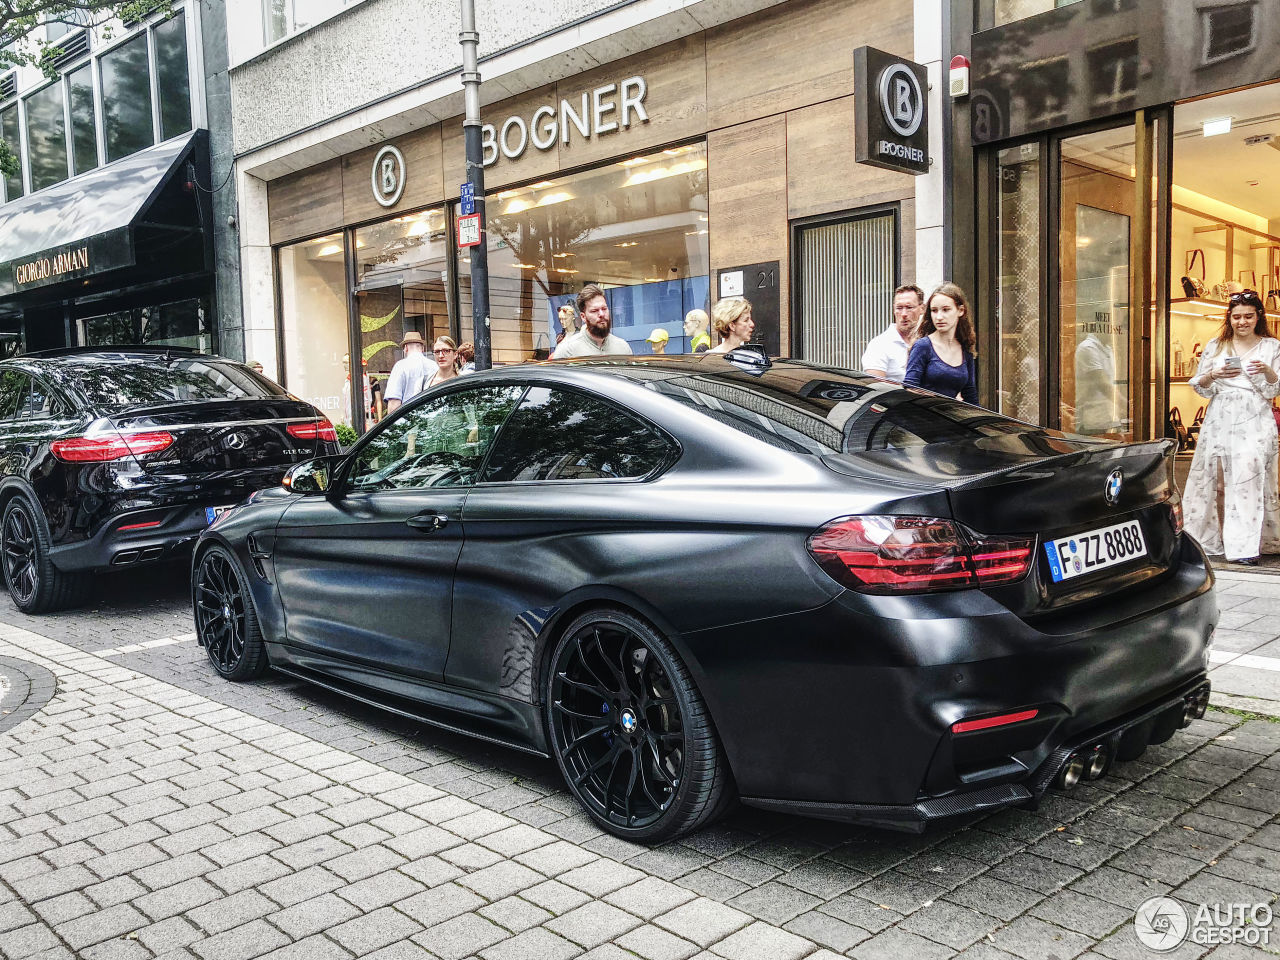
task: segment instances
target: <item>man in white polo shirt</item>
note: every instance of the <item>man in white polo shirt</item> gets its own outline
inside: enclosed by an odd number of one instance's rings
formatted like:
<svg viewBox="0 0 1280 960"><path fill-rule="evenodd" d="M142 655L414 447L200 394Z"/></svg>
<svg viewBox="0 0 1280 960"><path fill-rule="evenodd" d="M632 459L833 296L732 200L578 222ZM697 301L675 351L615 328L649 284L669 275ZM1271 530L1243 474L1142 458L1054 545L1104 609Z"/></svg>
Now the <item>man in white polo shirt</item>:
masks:
<svg viewBox="0 0 1280 960"><path fill-rule="evenodd" d="M602 289L594 284L587 284L577 296L577 308L584 325L577 333L565 337L556 348L551 359L555 360L607 355L629 355L633 352L628 342L611 333L612 321L606 297Z"/></svg>
<svg viewBox="0 0 1280 960"><path fill-rule="evenodd" d="M861 359L861 368L865 373L878 378L901 382L904 376L909 350L916 337L916 331L924 310L924 294L920 287L912 284L897 287L893 297L894 322L887 330L873 338L869 343Z"/></svg>

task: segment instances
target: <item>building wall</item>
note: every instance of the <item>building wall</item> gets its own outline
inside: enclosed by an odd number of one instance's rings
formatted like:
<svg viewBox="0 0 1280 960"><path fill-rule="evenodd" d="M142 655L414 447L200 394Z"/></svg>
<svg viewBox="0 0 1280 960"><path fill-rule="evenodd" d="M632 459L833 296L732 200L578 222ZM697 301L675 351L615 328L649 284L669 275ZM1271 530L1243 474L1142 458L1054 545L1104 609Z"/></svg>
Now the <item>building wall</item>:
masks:
<svg viewBox="0 0 1280 960"><path fill-rule="evenodd" d="M916 278L916 178L854 163L853 49L866 43L909 58L914 52L912 9L892 0L796 0L788 3L686 35L646 51L564 77L485 106L484 119L499 126L509 115L529 119L540 105L572 100L600 85L639 75L646 79L648 122L586 140L576 135L543 152L528 146L519 160L502 157L485 171L488 192L688 139L706 137L708 144L708 188L711 270L777 259L780 265L781 335L784 351L789 337L790 221L886 202L901 203L903 279ZM271 245L320 234L343 226L456 198L464 173L461 117L456 114L385 141L404 151L409 169L404 197L389 210L375 205L368 180L374 145L271 180L267 187ZM923 218L931 229L940 230L941 211ZM930 252L931 268L937 270L940 257Z"/></svg>

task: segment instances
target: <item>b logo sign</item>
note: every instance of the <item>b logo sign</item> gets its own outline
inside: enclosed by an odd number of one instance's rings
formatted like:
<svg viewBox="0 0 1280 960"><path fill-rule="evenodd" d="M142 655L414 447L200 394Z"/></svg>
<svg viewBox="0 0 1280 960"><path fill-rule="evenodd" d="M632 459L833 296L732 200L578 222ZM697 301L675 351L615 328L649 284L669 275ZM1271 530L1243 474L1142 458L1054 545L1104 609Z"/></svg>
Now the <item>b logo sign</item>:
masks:
<svg viewBox="0 0 1280 960"><path fill-rule="evenodd" d="M373 164L371 180L375 199L382 207L392 207L399 201L404 189L405 181L405 161L403 155L396 147L388 145L378 151Z"/></svg>
<svg viewBox="0 0 1280 960"><path fill-rule="evenodd" d="M920 127L924 113L924 99L919 82L909 68L903 64L894 64L881 72L879 88L881 106L885 120L895 132L904 137L911 137Z"/></svg>
<svg viewBox="0 0 1280 960"><path fill-rule="evenodd" d="M871 47L859 47L854 50L855 88L855 159L859 162L910 174L927 173L930 167L928 152L928 84L926 70L920 65Z"/></svg>

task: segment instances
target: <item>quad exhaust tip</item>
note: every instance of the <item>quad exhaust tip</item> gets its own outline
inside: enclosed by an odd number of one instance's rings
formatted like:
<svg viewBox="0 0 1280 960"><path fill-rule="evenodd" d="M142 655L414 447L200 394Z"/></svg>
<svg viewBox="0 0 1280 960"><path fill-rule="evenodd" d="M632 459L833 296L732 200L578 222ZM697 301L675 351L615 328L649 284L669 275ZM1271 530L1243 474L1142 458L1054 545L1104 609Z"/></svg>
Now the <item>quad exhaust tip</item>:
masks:
<svg viewBox="0 0 1280 960"><path fill-rule="evenodd" d="M1061 789L1070 790L1083 780L1095 780L1101 778L1109 771L1113 757L1112 751L1105 743L1100 743L1080 749L1070 754L1057 776L1056 785Z"/></svg>
<svg viewBox="0 0 1280 960"><path fill-rule="evenodd" d="M1190 694L1188 694L1184 700L1183 714L1180 725L1183 728L1189 726L1192 720L1204 718L1209 702L1210 690L1208 686L1204 686Z"/></svg>

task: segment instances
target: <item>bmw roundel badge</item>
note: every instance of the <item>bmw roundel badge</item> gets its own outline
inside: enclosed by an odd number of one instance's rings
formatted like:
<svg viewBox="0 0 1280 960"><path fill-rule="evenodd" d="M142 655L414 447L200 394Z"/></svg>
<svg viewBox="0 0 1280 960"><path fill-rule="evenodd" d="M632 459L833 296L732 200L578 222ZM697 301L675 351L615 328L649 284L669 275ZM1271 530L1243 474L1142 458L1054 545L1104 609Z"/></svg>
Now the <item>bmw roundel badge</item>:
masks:
<svg viewBox="0 0 1280 960"><path fill-rule="evenodd" d="M1104 488L1104 496L1107 503L1113 505L1118 502L1123 485L1123 472L1119 469L1115 469L1107 477Z"/></svg>

